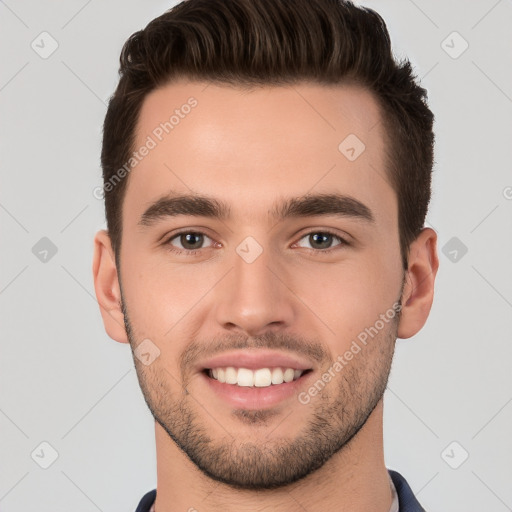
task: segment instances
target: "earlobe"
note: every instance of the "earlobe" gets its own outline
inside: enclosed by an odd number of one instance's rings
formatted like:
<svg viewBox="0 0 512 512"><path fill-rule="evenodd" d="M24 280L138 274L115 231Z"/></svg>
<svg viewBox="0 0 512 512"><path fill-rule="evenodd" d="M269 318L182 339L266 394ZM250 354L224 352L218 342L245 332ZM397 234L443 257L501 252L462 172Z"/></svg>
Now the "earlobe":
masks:
<svg viewBox="0 0 512 512"><path fill-rule="evenodd" d="M129 343L127 336L124 323L124 316L121 306L121 296L117 270L115 260L115 256L112 247L109 234L106 230L101 230L96 233L94 240L93 273L95 292L106 331L109 336L116 341L123 343Z"/></svg>
<svg viewBox="0 0 512 512"><path fill-rule="evenodd" d="M430 228L424 228L410 246L407 272L402 297L402 310L397 334L399 338L408 338L416 334L424 325L430 312L433 300L435 279L439 264L437 252L437 233Z"/></svg>

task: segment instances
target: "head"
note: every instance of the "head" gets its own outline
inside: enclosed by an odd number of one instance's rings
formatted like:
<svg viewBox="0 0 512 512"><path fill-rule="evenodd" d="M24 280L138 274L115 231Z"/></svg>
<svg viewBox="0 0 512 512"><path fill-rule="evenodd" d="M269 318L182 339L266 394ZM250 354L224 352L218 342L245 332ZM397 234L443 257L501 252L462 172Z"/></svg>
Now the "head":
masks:
<svg viewBox="0 0 512 512"><path fill-rule="evenodd" d="M178 5L129 38L122 50L119 85L110 101L104 125L102 159L107 230L97 235L94 267L95 287L108 334L119 342L130 342L143 395L158 424L199 469L214 479L243 488L267 488L289 484L315 471L352 442L375 412L385 390L397 336L407 338L422 328L430 310L437 264L435 232L423 227L429 203L433 157L433 116L426 103L426 91L416 83L409 61L395 62L384 20L374 11L336 0L189 0ZM304 373L289 385L292 394L281 401L235 402L219 395L209 371L218 357L239 357L241 353L266 356L278 366L289 356ZM136 356L139 345L153 355L149 365Z"/></svg>

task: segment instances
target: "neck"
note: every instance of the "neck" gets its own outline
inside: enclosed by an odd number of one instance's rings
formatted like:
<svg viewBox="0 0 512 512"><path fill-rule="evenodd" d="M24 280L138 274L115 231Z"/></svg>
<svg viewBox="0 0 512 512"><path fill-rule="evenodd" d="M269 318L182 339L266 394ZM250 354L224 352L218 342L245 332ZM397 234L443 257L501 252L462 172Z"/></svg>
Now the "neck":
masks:
<svg viewBox="0 0 512 512"><path fill-rule="evenodd" d="M391 506L392 498L388 473L384 462L382 428L383 405L381 400L362 428L347 445L330 459L318 470L295 483L282 488L261 491L235 489L225 484L213 480L201 472L175 444L162 427L155 422L157 458L157 495L154 512L194 511L201 512L238 512L272 510L276 512L295 512L299 509L311 511L334 510L341 512L361 512L371 510L375 512L388 512Z"/></svg>

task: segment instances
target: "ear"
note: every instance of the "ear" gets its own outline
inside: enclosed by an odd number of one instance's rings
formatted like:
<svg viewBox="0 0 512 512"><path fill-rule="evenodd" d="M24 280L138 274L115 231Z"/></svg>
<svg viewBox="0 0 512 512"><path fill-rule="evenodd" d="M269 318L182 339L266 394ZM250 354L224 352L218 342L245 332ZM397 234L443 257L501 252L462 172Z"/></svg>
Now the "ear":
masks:
<svg viewBox="0 0 512 512"><path fill-rule="evenodd" d="M408 268L401 300L402 304L401 315L397 336L401 338L409 338L416 334L425 324L431 309L434 293L434 284L439 264L436 245L437 241L437 233L430 228L424 228L411 244L409 249Z"/></svg>
<svg viewBox="0 0 512 512"><path fill-rule="evenodd" d="M104 230L100 230L96 235L94 239L93 276L96 296L100 309L105 329L110 338L121 343L129 343L124 324L124 317L121 306L121 296L117 270L115 261L115 257L108 231Z"/></svg>

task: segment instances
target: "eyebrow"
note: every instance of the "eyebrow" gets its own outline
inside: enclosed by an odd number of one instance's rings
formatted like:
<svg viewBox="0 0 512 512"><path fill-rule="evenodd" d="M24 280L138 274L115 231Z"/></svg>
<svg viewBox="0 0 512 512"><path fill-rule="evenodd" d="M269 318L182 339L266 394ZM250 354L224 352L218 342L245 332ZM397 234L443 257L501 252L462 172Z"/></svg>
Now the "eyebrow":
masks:
<svg viewBox="0 0 512 512"><path fill-rule="evenodd" d="M313 194L291 198L275 203L267 213L279 221L287 218L317 216L333 216L355 218L371 223L375 223L375 218L371 210L363 203L352 197L337 193L330 194ZM230 217L231 210L228 204L210 196L192 194L186 195L177 195L169 194L157 200L146 209L139 220L139 226L150 226L163 219L182 215L188 216L203 217L225 220Z"/></svg>

